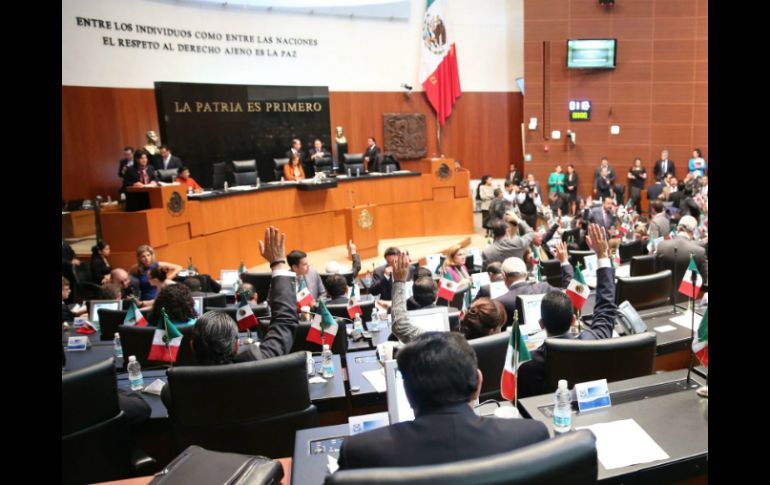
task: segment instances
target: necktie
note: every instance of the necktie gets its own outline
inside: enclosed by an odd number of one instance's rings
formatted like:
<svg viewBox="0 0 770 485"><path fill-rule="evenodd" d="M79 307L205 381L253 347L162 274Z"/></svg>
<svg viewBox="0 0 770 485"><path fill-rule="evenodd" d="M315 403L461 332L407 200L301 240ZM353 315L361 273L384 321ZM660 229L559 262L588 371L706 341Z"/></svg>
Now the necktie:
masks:
<svg viewBox="0 0 770 485"><path fill-rule="evenodd" d="M300 291L304 289L307 286L305 281L304 277L301 277L299 286L298 291Z"/></svg>
<svg viewBox="0 0 770 485"><path fill-rule="evenodd" d="M146 168L140 170L140 180L142 184L147 184L148 182L148 178Z"/></svg>

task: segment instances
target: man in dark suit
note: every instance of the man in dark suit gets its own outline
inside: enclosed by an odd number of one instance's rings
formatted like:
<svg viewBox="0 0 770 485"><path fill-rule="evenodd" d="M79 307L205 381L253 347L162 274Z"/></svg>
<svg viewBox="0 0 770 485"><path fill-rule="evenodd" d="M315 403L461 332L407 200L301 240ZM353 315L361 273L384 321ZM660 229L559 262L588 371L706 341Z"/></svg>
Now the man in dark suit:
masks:
<svg viewBox="0 0 770 485"><path fill-rule="evenodd" d="M675 165L674 161L668 159L669 155L668 150L664 149L661 153L661 159L656 161L654 169L654 176L657 181L662 181L667 174L676 175Z"/></svg>
<svg viewBox="0 0 770 485"><path fill-rule="evenodd" d="M375 137L369 137L367 140L367 148L364 154L363 160L364 164L365 170L370 172L375 171L380 172L381 156L381 150L376 144Z"/></svg>
<svg viewBox="0 0 770 485"><path fill-rule="evenodd" d="M399 369L403 376L405 392L415 415L415 419L345 438L340 450L339 463L340 469L429 465L483 457L509 451L548 439L549 435L545 426L536 420L522 419L502 419L477 416L470 405L479 395L483 379L475 352L463 336L454 332L429 332L419 336L399 351L397 358ZM487 376L495 380L499 376Z"/></svg>
<svg viewBox="0 0 770 485"><path fill-rule="evenodd" d="M480 287L475 299L484 298L484 297L489 298L491 297L491 290L490 285L492 283L505 280L501 268L503 263L499 262L494 262L487 265L486 270L488 274L490 280L490 284L483 285Z"/></svg>
<svg viewBox="0 0 770 485"><path fill-rule="evenodd" d="M308 159L311 165L315 168L316 164L320 162L325 158L330 158L331 156L330 152L324 148L320 139L316 139L314 142L314 146L309 150L308 155Z"/></svg>
<svg viewBox="0 0 770 485"><path fill-rule="evenodd" d="M650 222L648 231L650 239L654 240L654 239L667 236L670 232L670 222L666 214L665 208L661 200L655 200L651 202L650 206L653 216Z"/></svg>
<svg viewBox="0 0 770 485"><path fill-rule="evenodd" d="M397 247L390 247L385 250L384 257L387 263L374 269L372 286L369 289L369 293L373 295L379 295L382 300L392 301L393 289L393 272L395 261L400 252ZM410 265L408 277L411 280L413 276L413 269Z"/></svg>
<svg viewBox="0 0 770 485"><path fill-rule="evenodd" d="M691 216L682 216L677 225L677 236L672 239L662 241L658 246L655 256L655 265L656 271L662 271L669 268L672 272L673 283L672 290L672 296L677 298L677 301L685 301L686 297L678 292L678 288L689 264L690 253L692 254L705 285L708 283L708 264L705 247L701 242L694 240L694 232L697 226L697 221Z"/></svg>
<svg viewBox="0 0 770 485"><path fill-rule="evenodd" d="M326 291L319 273L315 269L310 266L307 258L307 254L299 250L293 250L287 255L287 260L291 270L296 274L297 280L297 292L307 287L310 292L316 301L326 297ZM272 293L272 285L270 293ZM267 299L271 299L270 295Z"/></svg>
<svg viewBox="0 0 770 485"><path fill-rule="evenodd" d="M164 170L177 169L177 170L183 166L182 162L180 158L173 155L167 145L160 145L160 160L158 166L155 168Z"/></svg>
<svg viewBox="0 0 770 485"><path fill-rule="evenodd" d="M591 209L589 216L589 222L594 223L602 227L607 231L616 224L617 218L614 212L614 199L611 197L605 197L603 200L602 206Z"/></svg>
<svg viewBox="0 0 770 485"><path fill-rule="evenodd" d="M346 279L343 275L336 274L327 275L324 285L327 295L329 299L324 302L327 304L346 304L348 301L349 292Z"/></svg>
<svg viewBox="0 0 770 485"><path fill-rule="evenodd" d="M285 154L285 158L291 159L291 156L298 155L301 163L305 160L305 155L303 151L302 153L301 146L301 140L294 138L291 142L291 148Z"/></svg>
<svg viewBox="0 0 770 485"><path fill-rule="evenodd" d="M588 246L596 252L598 258L596 302L590 327L585 328L578 334L570 334L569 330L576 319L569 296L560 291L553 291L546 294L541 303L541 315L540 324L546 331L547 337L587 340L597 340L611 337L616 317L614 270L609 259L609 247L605 234L598 225L589 225ZM531 352L531 359L520 366L518 376L518 397L522 398L541 394L552 391L544 388L546 375L546 359L544 345Z"/></svg>
<svg viewBox="0 0 770 485"><path fill-rule="evenodd" d="M139 279L131 275L123 268L113 268L111 272L111 282L121 287L121 299L125 299L134 296L138 299L141 294Z"/></svg>
<svg viewBox="0 0 770 485"><path fill-rule="evenodd" d="M659 179L661 180L656 180L656 182L647 188L648 201L650 202L657 200L663 192L664 187L664 183L663 179Z"/></svg>
<svg viewBox="0 0 770 485"><path fill-rule="evenodd" d="M546 282L527 281L527 269L526 264L521 258L512 257L505 260L502 265L502 271L508 292L496 299L505 306L507 315L506 326L512 323L514 312L517 308L517 295L534 295L546 293L553 291L560 291L560 289L552 286ZM554 251L557 258L561 263L562 282L564 289L568 286L573 276L573 269L568 260L568 251L564 242L559 242L554 246Z"/></svg>
<svg viewBox="0 0 770 485"><path fill-rule="evenodd" d="M594 188L594 194L601 196L601 192L599 190L599 181L602 176L602 170L606 168L606 176L607 182L610 187L614 187L615 182L616 178L616 174L613 168L609 164L608 157L602 156L600 164L595 171Z"/></svg>
<svg viewBox="0 0 770 485"><path fill-rule="evenodd" d="M426 276L418 277L414 282L412 290L413 296L407 300L407 310L415 310L431 308L435 307L438 291L438 286L432 277Z"/></svg>
<svg viewBox="0 0 770 485"><path fill-rule="evenodd" d="M124 158L119 161L119 166L118 177L120 177L122 182L120 192L124 192L125 188L124 179L126 171L129 167L133 165L134 161L133 155L134 151L133 147L127 146L123 148L124 154Z"/></svg>

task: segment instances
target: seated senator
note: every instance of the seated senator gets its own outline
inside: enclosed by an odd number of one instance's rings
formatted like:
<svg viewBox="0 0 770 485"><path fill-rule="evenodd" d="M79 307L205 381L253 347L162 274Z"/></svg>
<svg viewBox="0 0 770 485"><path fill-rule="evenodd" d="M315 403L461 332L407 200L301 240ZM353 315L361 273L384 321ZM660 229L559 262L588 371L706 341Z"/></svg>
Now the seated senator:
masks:
<svg viewBox="0 0 770 485"><path fill-rule="evenodd" d="M305 179L305 174L299 156L295 154L291 156L290 161L283 168L284 176L285 180L290 181L297 181Z"/></svg>
<svg viewBox="0 0 770 485"><path fill-rule="evenodd" d="M478 398L483 380L475 352L462 335L452 332L427 332L402 348L397 357L399 369L404 379L404 389L415 416L414 420L347 437L342 444L338 462L341 469L429 465L483 457L509 451L548 439L549 434L544 423L529 419L505 419L477 416L470 404Z"/></svg>

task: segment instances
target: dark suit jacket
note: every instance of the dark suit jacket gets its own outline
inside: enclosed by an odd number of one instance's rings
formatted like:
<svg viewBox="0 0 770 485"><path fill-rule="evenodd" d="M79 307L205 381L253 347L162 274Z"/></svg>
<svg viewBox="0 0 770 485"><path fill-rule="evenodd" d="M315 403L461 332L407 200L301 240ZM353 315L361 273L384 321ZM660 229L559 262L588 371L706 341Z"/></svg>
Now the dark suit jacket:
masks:
<svg viewBox="0 0 770 485"><path fill-rule="evenodd" d="M368 171L380 171L381 151L379 147L374 145L367 148L363 155L365 159L365 157L369 157L368 167Z"/></svg>
<svg viewBox="0 0 770 485"><path fill-rule="evenodd" d="M137 165L136 164L127 169L125 174L124 181L125 186L130 186L135 183L140 181L139 173L137 169ZM157 181L157 176L155 170L152 165L148 163L147 168L147 173L149 178L149 182Z"/></svg>
<svg viewBox="0 0 770 485"><path fill-rule="evenodd" d="M316 152L315 148L311 148L308 152L308 160L312 162L315 166L316 161L314 158L314 154L315 156L317 152ZM317 153L321 153L322 157L331 157L331 153L329 151L322 147L321 151Z"/></svg>
<svg viewBox="0 0 770 485"><path fill-rule="evenodd" d="M675 162L669 159L668 161L666 173L662 171L662 164L663 160L657 160L655 164L654 171L654 175L656 180L662 180L668 172L673 176L675 176Z"/></svg>
<svg viewBox="0 0 770 485"><path fill-rule="evenodd" d="M183 166L183 164L180 158L172 154L169 160L168 165L165 169L178 169ZM164 169L163 165L163 159L159 156L157 160L157 164L155 168L158 170Z"/></svg>
<svg viewBox="0 0 770 485"><path fill-rule="evenodd" d="M296 298L296 278L288 275L273 275L271 282L271 293L272 299L270 300L271 316L270 324L264 338L259 346L251 345L241 349L236 357L236 362L254 361L288 354L293 344L295 331L298 324L298 318Z"/></svg>
<svg viewBox="0 0 770 485"><path fill-rule="evenodd" d="M611 213L607 214L607 223L605 224L603 213L604 209L602 206L600 206L590 210L589 215L589 222L595 223L609 231L609 228L615 225L617 218L615 214Z"/></svg>
<svg viewBox="0 0 770 485"><path fill-rule="evenodd" d="M508 292L496 299L498 301L504 305L507 315L506 326L512 324L514 312L517 308L516 304L518 295L534 295L547 293L551 291L561 291L561 289L550 285L546 282L534 282L525 280L514 283L511 287ZM567 288L574 274L572 266L568 264L561 266L563 288Z"/></svg>
<svg viewBox="0 0 770 485"><path fill-rule="evenodd" d="M596 304L594 308L590 327L584 329L576 336L569 333L556 337L584 340L597 340L611 337L615 322L616 311L615 298L614 268L597 268L597 283ZM544 343L542 346L531 352L531 360L524 363L519 367L517 387L518 398L540 395L551 390L544 390L546 374L546 357Z"/></svg>
<svg viewBox="0 0 770 485"><path fill-rule="evenodd" d="M548 439L549 435L546 426L538 421L526 419L505 419L477 416L467 403L452 404L421 415L413 421L399 423L345 438L340 450L339 463L340 469L429 465L483 457L509 451Z"/></svg>
<svg viewBox="0 0 770 485"><path fill-rule="evenodd" d="M125 173L124 169L127 170L129 161L133 162L133 158L131 159L124 158L124 159L119 160L119 168L118 175L121 179L125 177Z"/></svg>
<svg viewBox="0 0 770 485"><path fill-rule="evenodd" d="M692 253L699 271L703 279L705 285L708 281L708 263L705 248L700 243L691 240L684 236L680 235L670 240L665 240L660 243L655 254L655 267L656 271L662 271L669 268L674 273L674 265L676 261L676 269L675 274L678 281L674 281L673 290L676 293L689 263L689 259L690 253ZM674 257L676 247L676 260Z"/></svg>
<svg viewBox="0 0 770 485"><path fill-rule="evenodd" d="M648 201L652 202L659 197L663 190L663 185L655 183L655 184L650 185L647 189Z"/></svg>
<svg viewBox="0 0 770 485"><path fill-rule="evenodd" d="M596 180L597 197L602 198L611 196L611 190L613 189L613 185L611 180L609 177L606 179L602 177L598 177Z"/></svg>
<svg viewBox="0 0 770 485"><path fill-rule="evenodd" d="M303 163L306 159L305 153L301 150L298 152L300 163ZM293 154L292 150L290 148L285 154L285 158L287 158L290 160Z"/></svg>
<svg viewBox="0 0 770 485"><path fill-rule="evenodd" d="M573 180L569 180L570 173L565 173L564 185L565 192L571 195L576 194L579 187L579 177L576 171L572 174ZM573 186L573 189L571 190L568 189L569 186Z"/></svg>
<svg viewBox="0 0 770 485"><path fill-rule="evenodd" d="M384 274L386 265L383 265L376 268L373 273L373 281L371 286L369 289L370 294L375 295L380 295L382 300L392 300L392 291L393 279L392 275L387 279ZM413 279L413 268L410 264L408 275L408 280Z"/></svg>

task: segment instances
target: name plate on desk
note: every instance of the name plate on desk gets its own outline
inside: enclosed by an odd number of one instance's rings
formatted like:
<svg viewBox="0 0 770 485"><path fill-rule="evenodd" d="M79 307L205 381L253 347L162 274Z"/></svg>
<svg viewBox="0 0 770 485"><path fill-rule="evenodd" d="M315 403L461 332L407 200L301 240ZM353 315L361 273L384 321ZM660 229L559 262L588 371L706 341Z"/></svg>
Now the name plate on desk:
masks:
<svg viewBox="0 0 770 485"><path fill-rule="evenodd" d="M579 411L583 412L595 409L599 409L612 406L606 378L605 379L575 384L575 390L578 403Z"/></svg>
<svg viewBox="0 0 770 485"><path fill-rule="evenodd" d="M350 436L379 428L388 426L390 423L388 412L381 412L366 415L352 416L349 419Z"/></svg>
<svg viewBox="0 0 770 485"><path fill-rule="evenodd" d="M71 352L74 351L86 351L89 339L85 336L71 336L68 340L67 346L67 350Z"/></svg>

